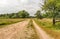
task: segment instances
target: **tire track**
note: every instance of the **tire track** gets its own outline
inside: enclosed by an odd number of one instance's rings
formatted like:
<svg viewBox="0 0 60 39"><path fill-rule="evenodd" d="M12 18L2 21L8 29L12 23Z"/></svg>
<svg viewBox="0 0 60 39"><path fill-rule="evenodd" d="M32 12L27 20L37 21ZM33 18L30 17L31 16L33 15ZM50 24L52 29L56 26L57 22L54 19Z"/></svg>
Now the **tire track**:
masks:
<svg viewBox="0 0 60 39"><path fill-rule="evenodd" d="M33 24L39 37L41 39L55 39L51 37L43 30L43 29L36 24L34 20L33 19Z"/></svg>

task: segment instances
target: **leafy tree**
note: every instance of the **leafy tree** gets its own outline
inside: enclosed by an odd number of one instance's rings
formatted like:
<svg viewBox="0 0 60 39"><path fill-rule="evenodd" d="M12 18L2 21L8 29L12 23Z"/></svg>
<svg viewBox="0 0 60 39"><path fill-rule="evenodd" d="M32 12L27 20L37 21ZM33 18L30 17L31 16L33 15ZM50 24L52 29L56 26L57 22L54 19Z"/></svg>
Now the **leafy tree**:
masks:
<svg viewBox="0 0 60 39"><path fill-rule="evenodd" d="M22 18L26 18L29 17L29 13L24 10L23 10L19 12L18 11L18 16Z"/></svg>
<svg viewBox="0 0 60 39"><path fill-rule="evenodd" d="M55 17L59 14L60 8L59 9L60 5L60 0L45 0L43 7L43 10L47 11L45 12L50 12L51 10L53 21L53 25L55 25Z"/></svg>
<svg viewBox="0 0 60 39"><path fill-rule="evenodd" d="M21 11L17 12L19 13L15 13L5 14L1 14L0 17L7 18L25 18L29 17L29 13L27 11L23 10Z"/></svg>
<svg viewBox="0 0 60 39"><path fill-rule="evenodd" d="M50 12L45 12L47 13L43 13L43 17L46 18L52 18L52 13Z"/></svg>
<svg viewBox="0 0 60 39"><path fill-rule="evenodd" d="M38 10L35 15L36 17L42 19L42 15L40 10Z"/></svg>

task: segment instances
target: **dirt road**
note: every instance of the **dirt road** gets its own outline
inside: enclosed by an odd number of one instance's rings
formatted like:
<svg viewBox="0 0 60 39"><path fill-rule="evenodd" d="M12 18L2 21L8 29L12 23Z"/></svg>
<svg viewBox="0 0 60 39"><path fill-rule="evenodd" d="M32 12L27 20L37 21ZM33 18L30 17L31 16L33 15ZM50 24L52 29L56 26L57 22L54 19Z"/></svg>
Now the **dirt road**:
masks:
<svg viewBox="0 0 60 39"><path fill-rule="evenodd" d="M37 34L33 31L35 30L33 29L28 25L29 21L30 20L26 20L18 23L17 23L6 26L8 27L2 28L0 30L0 39L33 39L34 38L35 39L36 35L35 37L32 36ZM54 39L51 37L44 31L39 27L38 26L33 20L33 22L34 26L38 35L40 39ZM28 28L28 26L29 26L29 27Z"/></svg>
<svg viewBox="0 0 60 39"><path fill-rule="evenodd" d="M41 39L53 39L53 38L49 36L46 32L37 25L33 19L33 24L39 37Z"/></svg>
<svg viewBox="0 0 60 39"><path fill-rule="evenodd" d="M28 26L29 20L27 20L25 21L14 24L8 25L7 27L3 28L0 29L0 39L24 39L19 37L22 37L24 36L23 32L22 32L24 29L27 24ZM23 35L21 35L22 33Z"/></svg>

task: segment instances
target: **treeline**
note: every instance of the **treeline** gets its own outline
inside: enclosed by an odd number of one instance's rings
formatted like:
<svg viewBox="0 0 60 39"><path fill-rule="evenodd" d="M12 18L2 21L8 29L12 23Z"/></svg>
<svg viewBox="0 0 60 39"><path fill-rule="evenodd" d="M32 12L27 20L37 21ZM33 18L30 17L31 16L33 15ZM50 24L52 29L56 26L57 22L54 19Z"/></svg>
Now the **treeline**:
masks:
<svg viewBox="0 0 60 39"><path fill-rule="evenodd" d="M0 18L28 18L29 17L29 13L27 11L23 10L21 11L20 11L16 13L4 14L0 14Z"/></svg>

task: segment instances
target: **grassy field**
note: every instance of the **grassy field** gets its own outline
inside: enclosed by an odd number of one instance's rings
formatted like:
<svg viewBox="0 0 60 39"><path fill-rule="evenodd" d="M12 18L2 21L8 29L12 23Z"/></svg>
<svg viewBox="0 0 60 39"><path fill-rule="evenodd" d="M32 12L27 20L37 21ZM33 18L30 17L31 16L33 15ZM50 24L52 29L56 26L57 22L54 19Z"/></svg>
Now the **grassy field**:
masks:
<svg viewBox="0 0 60 39"><path fill-rule="evenodd" d="M0 19L0 28L5 26L6 25L7 25L19 22L23 21L25 19Z"/></svg>
<svg viewBox="0 0 60 39"><path fill-rule="evenodd" d="M45 19L47 18L41 20L39 19L34 19L37 24L42 28L49 34L55 38L56 39L60 39L60 22L57 22L55 26L52 25L52 19Z"/></svg>

